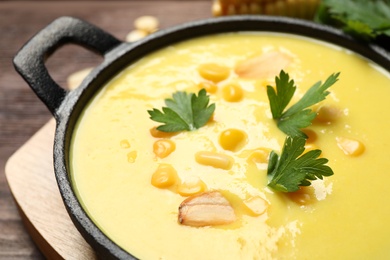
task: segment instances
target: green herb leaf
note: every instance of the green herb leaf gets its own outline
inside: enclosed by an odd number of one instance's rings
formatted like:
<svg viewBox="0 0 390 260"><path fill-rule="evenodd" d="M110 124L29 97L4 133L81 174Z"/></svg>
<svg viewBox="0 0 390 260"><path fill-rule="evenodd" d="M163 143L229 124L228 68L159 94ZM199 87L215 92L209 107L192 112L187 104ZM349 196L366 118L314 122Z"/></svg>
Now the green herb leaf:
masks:
<svg viewBox="0 0 390 260"><path fill-rule="evenodd" d="M282 70L277 78L275 78L276 86L276 90L271 86L267 86L267 93L273 118L276 119L279 129L288 135L293 137L298 136L306 138L306 136L300 129L304 128L309 126L317 114L307 107L309 107L325 99L329 93L327 89L334 84L337 80L339 73L333 74L322 84L320 81L314 84L304 95L299 101L285 111L285 109L291 100L295 92L296 88L292 79L290 80L289 75Z"/></svg>
<svg viewBox="0 0 390 260"><path fill-rule="evenodd" d="M329 176L333 175L333 171L329 166L325 165L329 160L325 158L317 158L321 155L321 150L312 150L302 155L305 149L304 145L306 141L305 138L299 137L287 137L284 144L281 155L279 157L273 150L269 156L268 175L271 179L268 186L277 191L286 192L293 192L298 190L300 186L308 186L311 184L310 180L323 179L323 176Z"/></svg>
<svg viewBox="0 0 390 260"><path fill-rule="evenodd" d="M338 27L351 34L361 39L370 40L375 38L380 35L385 35L390 36L390 0L342 0L344 1L336 0L322 0L320 7L317 12L315 19L316 21Z"/></svg>
<svg viewBox="0 0 390 260"><path fill-rule="evenodd" d="M148 110L151 119L165 124L157 127L158 130L166 132L192 131L205 125L212 115L215 109L215 104L209 105L209 97L207 94L205 89L199 90L198 96L194 93L176 92L172 95L172 99L165 99L165 103L167 107L163 107L161 111L155 108Z"/></svg>
<svg viewBox="0 0 390 260"><path fill-rule="evenodd" d="M292 98L295 92L296 88L293 80L290 80L289 75L282 70L281 71L278 77L275 78L276 86L276 90L271 86L267 86L267 93L270 103L271 110L273 118L277 119L281 118L284 110Z"/></svg>

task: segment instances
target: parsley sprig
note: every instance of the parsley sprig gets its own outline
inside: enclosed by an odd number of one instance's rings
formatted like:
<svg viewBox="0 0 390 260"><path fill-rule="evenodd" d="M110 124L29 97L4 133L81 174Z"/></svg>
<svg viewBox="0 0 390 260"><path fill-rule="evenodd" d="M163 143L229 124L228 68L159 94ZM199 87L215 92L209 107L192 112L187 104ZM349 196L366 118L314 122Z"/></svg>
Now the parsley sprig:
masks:
<svg viewBox="0 0 390 260"><path fill-rule="evenodd" d="M317 12L315 19L316 21L342 28L346 32L361 39L370 40L377 38L379 36L390 36L390 0L384 0L322 0L320 7Z"/></svg>
<svg viewBox="0 0 390 260"><path fill-rule="evenodd" d="M273 151L270 154L267 174L271 179L268 186L277 191L286 192L293 192L298 190L300 186L308 186L311 184L310 180L323 179L323 176L329 176L333 175L333 171L329 166L325 165L329 160L325 158L317 158L321 155L321 150L311 150L304 154L306 139L301 137L287 137L286 139L280 156Z"/></svg>
<svg viewBox="0 0 390 260"><path fill-rule="evenodd" d="M277 78L275 78L276 88L275 90L272 86L267 86L267 93L273 118L277 121L278 128L288 135L294 137L301 137L306 138L306 136L300 129L307 127L311 124L312 120L316 117L316 113L309 108L307 108L325 99L329 93L327 89L334 84L337 80L339 73L333 74L327 78L323 85L320 81L314 84L304 95L299 101L286 110L285 109L290 102L296 90L294 80L290 79L289 75L282 70Z"/></svg>
<svg viewBox="0 0 390 260"><path fill-rule="evenodd" d="M166 107L163 107L161 111L155 108L148 110L151 119L158 122L165 123L157 127L158 130L165 132L192 131L205 125L212 115L215 109L215 104L209 105L209 97L206 93L206 89L202 89L198 92L198 96L194 93L188 93L179 91L172 94L172 99L165 99Z"/></svg>
<svg viewBox="0 0 390 260"><path fill-rule="evenodd" d="M267 93L273 118L277 121L278 128L288 135L286 139L280 157L274 150L270 153L267 173L270 178L268 186L277 191L286 192L293 192L298 190L300 186L307 186L311 185L311 180L319 179L323 179L323 176L329 176L333 175L333 171L329 166L325 165L329 160L325 158L319 158L321 150L313 150L303 154L305 150L306 136L301 129L309 126L316 115L309 107L325 99L329 93L328 88L334 84L338 79L339 73L330 75L324 83L320 81L314 84L302 97L299 101L287 109L286 108L294 95L296 88L294 80L290 79L289 75L282 70L277 78L275 78L276 90L271 86L267 86Z"/></svg>

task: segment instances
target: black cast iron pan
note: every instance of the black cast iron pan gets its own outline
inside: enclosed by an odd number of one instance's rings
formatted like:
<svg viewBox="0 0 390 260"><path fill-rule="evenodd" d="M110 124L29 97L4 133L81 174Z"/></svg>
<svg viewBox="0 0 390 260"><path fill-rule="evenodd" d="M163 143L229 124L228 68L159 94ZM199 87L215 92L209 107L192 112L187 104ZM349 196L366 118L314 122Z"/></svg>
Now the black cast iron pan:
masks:
<svg viewBox="0 0 390 260"><path fill-rule="evenodd" d="M106 236L90 219L81 206L72 188L69 175L69 149L73 130L80 114L87 103L102 86L125 67L151 52L168 45L184 40L204 35L227 32L250 31L279 32L310 37L338 45L351 50L373 61L390 72L390 55L382 48L376 45L358 42L338 30L307 21L280 17L250 16L229 16L231 17L215 18L189 23L165 30L160 31L135 43L125 43L96 27L76 18L68 17L59 18L35 35L18 53L14 59L14 65L16 69L37 95L46 105L57 121L54 146L54 168L57 181L65 206L73 222L83 236L102 259L136 259L131 254L123 250ZM69 92L60 87L50 76L45 66L46 59L61 46L68 43L81 45L104 57L104 61L88 75L79 88Z"/></svg>

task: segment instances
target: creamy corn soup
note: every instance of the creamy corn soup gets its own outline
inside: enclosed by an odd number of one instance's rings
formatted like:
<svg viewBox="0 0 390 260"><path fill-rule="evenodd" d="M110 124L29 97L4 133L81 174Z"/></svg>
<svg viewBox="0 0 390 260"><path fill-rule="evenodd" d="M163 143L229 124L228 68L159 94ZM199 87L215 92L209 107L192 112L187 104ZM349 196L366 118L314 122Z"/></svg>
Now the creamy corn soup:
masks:
<svg viewBox="0 0 390 260"><path fill-rule="evenodd" d="M390 78L388 73L368 61L349 51L324 43L283 34L243 33L232 33L199 38L175 44L153 53L131 65L107 84L93 99L82 114L73 137L71 152L71 171L74 187L85 210L104 233L128 252L141 259L390 259L390 235L388 192L390 162L387 150L390 144L389 119ZM311 126L303 130L307 135L306 149L321 149L335 175L314 181L312 185L290 193L277 192L268 187L267 166L269 153L273 150L280 154L286 136L277 126L272 117L266 91L266 85L275 86L275 77L282 70L286 71L298 86L292 103L296 102L315 82L324 80L333 73L341 72L338 82L329 89L331 93L326 99L312 107L318 114ZM164 101L177 91L197 94L200 89L205 89L216 109L206 125L196 130L167 133L156 130L160 123L151 120L147 111L165 106ZM197 211L195 199L200 200L200 208L208 208L223 219L204 223L192 222L198 218L179 211L179 207ZM208 205L206 195L215 197Z"/></svg>

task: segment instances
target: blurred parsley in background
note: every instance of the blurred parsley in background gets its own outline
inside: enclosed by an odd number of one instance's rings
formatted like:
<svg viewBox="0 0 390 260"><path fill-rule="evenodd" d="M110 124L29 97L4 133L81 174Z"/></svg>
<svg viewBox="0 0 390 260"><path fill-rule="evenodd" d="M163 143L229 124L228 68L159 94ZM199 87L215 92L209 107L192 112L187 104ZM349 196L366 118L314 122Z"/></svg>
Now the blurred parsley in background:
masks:
<svg viewBox="0 0 390 260"><path fill-rule="evenodd" d="M378 38L379 37L390 37L390 0L322 0L319 8L316 14L315 21L333 26L341 29L353 36L362 40L370 41Z"/></svg>

